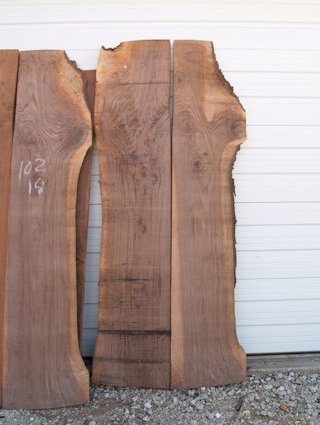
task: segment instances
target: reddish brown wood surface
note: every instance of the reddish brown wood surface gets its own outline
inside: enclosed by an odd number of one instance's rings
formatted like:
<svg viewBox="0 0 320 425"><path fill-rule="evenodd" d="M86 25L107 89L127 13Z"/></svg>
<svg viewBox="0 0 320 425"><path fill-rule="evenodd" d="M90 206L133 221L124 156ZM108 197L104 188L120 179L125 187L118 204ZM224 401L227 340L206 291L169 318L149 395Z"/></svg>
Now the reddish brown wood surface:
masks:
<svg viewBox="0 0 320 425"><path fill-rule="evenodd" d="M2 403L3 371L3 341L4 319L5 280L6 266L6 257L8 217L9 191L10 179L11 157L13 131L14 113L16 89L19 54L18 50L0 50L0 407Z"/></svg>
<svg viewBox="0 0 320 425"><path fill-rule="evenodd" d="M172 197L172 298L171 387L193 387L217 385L239 382L245 379L246 371L245 353L236 338L234 305L235 263L234 217L232 167L238 147L245 139L245 112L219 69L211 43L196 41L176 41L174 45L174 103L172 153L173 192Z"/></svg>
<svg viewBox="0 0 320 425"><path fill-rule="evenodd" d="M122 386L151 387L169 387L170 369L170 229L171 177L169 101L170 67L170 47L168 41L140 41L123 43L117 49L101 50L97 71L97 82L95 104L95 126L100 165L100 177L102 196L103 217L100 274L98 334L93 362L93 382Z"/></svg>
<svg viewBox="0 0 320 425"><path fill-rule="evenodd" d="M8 249L6 293L3 407L8 408L45 408L71 405L87 402L89 398L89 384L88 373L80 356L77 331L76 234L76 203L79 172L86 153L91 144L91 116L85 100L83 83L80 71L68 60L63 51L32 51L20 53L20 58L16 113L12 155L10 201L10 212L8 228Z"/></svg>
<svg viewBox="0 0 320 425"><path fill-rule="evenodd" d="M92 146L87 152L80 171L77 194L77 206L76 219L77 243L76 247L77 251L77 311L78 333L79 343L80 349L82 344L83 315L85 288L85 279L86 265L87 247L88 225L90 194L91 175L92 165ZM83 71L83 76L86 96L88 105L93 117L94 98L96 77L96 70L91 70L89 71Z"/></svg>

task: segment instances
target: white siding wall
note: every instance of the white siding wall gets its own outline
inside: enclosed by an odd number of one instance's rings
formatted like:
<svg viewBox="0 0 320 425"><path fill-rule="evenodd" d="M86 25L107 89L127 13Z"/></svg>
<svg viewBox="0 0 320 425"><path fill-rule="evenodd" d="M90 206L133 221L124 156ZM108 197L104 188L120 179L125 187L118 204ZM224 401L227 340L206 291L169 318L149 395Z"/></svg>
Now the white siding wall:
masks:
<svg viewBox="0 0 320 425"><path fill-rule="evenodd" d="M212 40L221 67L247 111L248 139L239 152L234 169L236 193L237 278L236 297L237 328L240 341L249 353L320 351L320 0L232 0L190 3L162 1L100 2L55 1L51 3L32 0L27 1L0 1L0 48L37 49L66 49L69 56L84 69L96 68L99 46L104 45L110 47L126 40L155 38L178 39L182 38ZM91 197L85 317L85 336L83 354L90 355L93 349L97 319L97 289L101 217L98 166L95 156Z"/></svg>

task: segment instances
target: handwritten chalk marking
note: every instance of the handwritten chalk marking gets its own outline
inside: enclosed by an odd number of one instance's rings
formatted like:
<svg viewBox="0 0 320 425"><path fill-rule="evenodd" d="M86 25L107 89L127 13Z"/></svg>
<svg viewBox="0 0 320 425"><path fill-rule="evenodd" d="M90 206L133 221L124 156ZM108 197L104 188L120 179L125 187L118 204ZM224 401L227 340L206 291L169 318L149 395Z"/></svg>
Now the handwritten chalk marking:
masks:
<svg viewBox="0 0 320 425"><path fill-rule="evenodd" d="M22 174L23 166L24 161L21 161L20 165L19 176L19 181L21 181Z"/></svg>
<svg viewBox="0 0 320 425"><path fill-rule="evenodd" d="M32 169L32 164L29 160L24 168L24 173L25 175L29 175Z"/></svg>
<svg viewBox="0 0 320 425"><path fill-rule="evenodd" d="M45 168L46 162L46 160L42 158L36 158L34 162L35 162L33 165L31 161L21 161L20 163L19 174L19 181L21 181L22 177L27 176L29 176L33 168L35 172L44 172L48 169ZM33 186L31 179L29 177L28 182L28 192L29 196L31 195L33 190L35 190L39 196L41 194L44 192L45 182L42 178L38 177Z"/></svg>
<svg viewBox="0 0 320 425"><path fill-rule="evenodd" d="M37 190L39 195L42 193L43 193L44 189L45 182L44 181L42 178L38 178L34 185L35 189Z"/></svg>
<svg viewBox="0 0 320 425"><path fill-rule="evenodd" d="M38 172L46 171L46 168L42 168L45 166L46 162L46 160L42 158L36 158L35 163L40 162L40 164L35 167L35 171Z"/></svg>

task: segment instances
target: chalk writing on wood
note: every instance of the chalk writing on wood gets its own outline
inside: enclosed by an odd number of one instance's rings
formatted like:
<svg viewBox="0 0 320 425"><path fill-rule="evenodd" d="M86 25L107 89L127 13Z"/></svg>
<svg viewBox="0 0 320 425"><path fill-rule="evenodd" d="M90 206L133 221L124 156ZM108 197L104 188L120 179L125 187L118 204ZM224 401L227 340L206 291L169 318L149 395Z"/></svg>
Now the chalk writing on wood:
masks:
<svg viewBox="0 0 320 425"><path fill-rule="evenodd" d="M19 181L27 181L27 186L28 194L31 195L34 193L40 196L44 191L45 186L46 182L44 178L37 175L37 173L43 173L47 170L46 167L46 160L43 158L36 158L33 162L29 160L25 161L24 160L20 161L19 177Z"/></svg>

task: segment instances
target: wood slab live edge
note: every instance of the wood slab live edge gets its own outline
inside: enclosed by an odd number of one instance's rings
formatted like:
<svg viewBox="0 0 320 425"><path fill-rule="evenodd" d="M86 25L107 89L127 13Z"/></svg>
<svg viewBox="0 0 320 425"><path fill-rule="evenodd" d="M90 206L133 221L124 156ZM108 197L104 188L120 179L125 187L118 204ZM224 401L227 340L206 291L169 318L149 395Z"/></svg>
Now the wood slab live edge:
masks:
<svg viewBox="0 0 320 425"><path fill-rule="evenodd" d="M97 81L95 103L95 127L100 165L103 217L100 273L98 333L93 361L93 382L119 386L166 388L170 386L170 261L171 179L169 98L170 80L170 46L168 41L139 41L123 43L115 49L101 50L97 71Z"/></svg>
<svg viewBox="0 0 320 425"><path fill-rule="evenodd" d="M15 50L0 50L0 407L2 403L3 373L3 350L4 310L5 288L7 232L8 222L8 211L10 183L11 158L13 131L14 116L16 89L19 57L19 51Z"/></svg>
<svg viewBox="0 0 320 425"><path fill-rule="evenodd" d="M88 225L91 179L92 163L93 149L91 146L87 152L80 171L78 184L77 195L76 227L77 237L76 247L77 269L77 312L78 334L80 350L82 345L83 319L83 314L85 290L85 280L87 249ZM94 70L82 71L87 103L93 118L94 99L95 89L96 71Z"/></svg>
<svg viewBox="0 0 320 425"><path fill-rule="evenodd" d="M5 309L5 328L3 408L47 408L80 404L89 401L89 377L79 352L77 328L76 237L76 203L79 172L84 158L91 145L91 116L85 99L83 82L80 71L67 58L63 51L30 51L20 53L20 58L15 125L13 141L10 198L9 209L7 275Z"/></svg>
<svg viewBox="0 0 320 425"><path fill-rule="evenodd" d="M174 46L174 100L172 150L172 171L173 175L172 200L172 293L171 322L172 326L171 353L171 384L173 388L221 385L244 381L246 374L246 356L236 337L234 305L235 261L234 214L232 168L239 145L245 140L245 112L219 69L211 43L198 41L175 41Z"/></svg>

